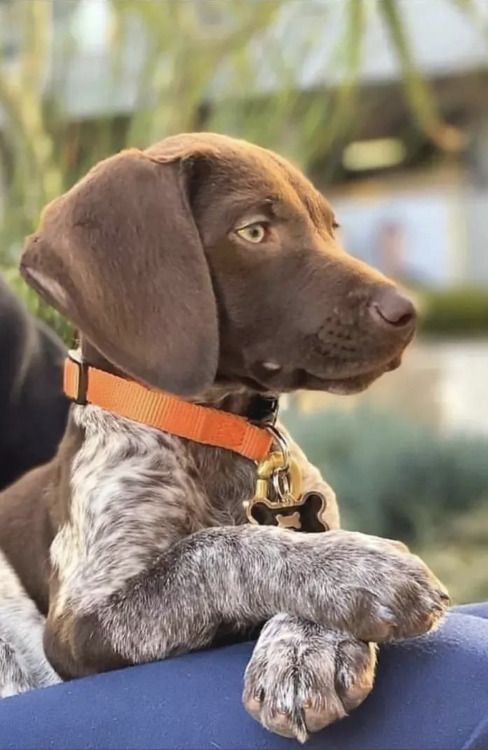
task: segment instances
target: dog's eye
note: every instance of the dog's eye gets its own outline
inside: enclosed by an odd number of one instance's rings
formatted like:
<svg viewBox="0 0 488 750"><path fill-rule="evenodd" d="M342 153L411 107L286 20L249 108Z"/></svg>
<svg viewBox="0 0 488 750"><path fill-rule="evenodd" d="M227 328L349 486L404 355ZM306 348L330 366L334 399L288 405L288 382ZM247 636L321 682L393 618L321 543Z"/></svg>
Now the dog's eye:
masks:
<svg viewBox="0 0 488 750"><path fill-rule="evenodd" d="M247 241L256 244L263 242L267 235L268 226L263 222L255 222L242 227L236 230L236 234Z"/></svg>

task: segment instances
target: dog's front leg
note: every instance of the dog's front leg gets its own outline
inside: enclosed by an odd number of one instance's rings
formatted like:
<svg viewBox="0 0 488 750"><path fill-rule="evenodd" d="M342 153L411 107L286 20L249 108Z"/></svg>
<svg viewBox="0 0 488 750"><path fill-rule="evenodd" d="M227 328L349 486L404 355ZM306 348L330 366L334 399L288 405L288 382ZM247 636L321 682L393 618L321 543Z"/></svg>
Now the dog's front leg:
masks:
<svg viewBox="0 0 488 750"><path fill-rule="evenodd" d="M372 689L376 662L376 645L361 641L346 633L330 629L322 625L282 613L274 616L263 628L245 673L243 701L248 712L269 730L287 737L295 737L302 742L306 740L309 732L315 732L344 717L364 700Z"/></svg>
<svg viewBox="0 0 488 750"><path fill-rule="evenodd" d="M142 573L127 580L118 591L108 596L97 593L96 582L78 581L74 592L64 591L64 606L60 606L54 594L49 613L45 641L47 655L56 671L66 677L101 671L125 664L155 660L210 644L221 625L254 625L283 612L350 633L360 640L377 641L413 636L427 631L438 621L446 606L447 597L441 585L420 560L395 543L353 532L333 531L323 534L296 534L278 528L246 526L204 529L179 541ZM55 582L58 595L63 585Z"/></svg>

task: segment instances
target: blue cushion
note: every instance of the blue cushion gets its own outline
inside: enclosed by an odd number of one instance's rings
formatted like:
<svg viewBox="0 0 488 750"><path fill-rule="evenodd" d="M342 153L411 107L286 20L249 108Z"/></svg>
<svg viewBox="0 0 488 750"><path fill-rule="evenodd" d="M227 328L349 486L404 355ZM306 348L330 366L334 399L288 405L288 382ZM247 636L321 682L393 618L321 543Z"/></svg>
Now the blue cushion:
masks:
<svg viewBox="0 0 488 750"><path fill-rule="evenodd" d="M0 701L0 749L7 750L49 748L54 750L117 749L149 750L156 748L187 750L241 750L245 748L279 750L298 748L298 743L268 733L247 715L241 705L242 677L253 646L250 642L183 656L163 662L135 667L79 680ZM485 750L488 746L488 619L488 604L451 612L442 627L434 634L381 649L376 685L371 695L350 717L312 737L307 747L313 750Z"/></svg>

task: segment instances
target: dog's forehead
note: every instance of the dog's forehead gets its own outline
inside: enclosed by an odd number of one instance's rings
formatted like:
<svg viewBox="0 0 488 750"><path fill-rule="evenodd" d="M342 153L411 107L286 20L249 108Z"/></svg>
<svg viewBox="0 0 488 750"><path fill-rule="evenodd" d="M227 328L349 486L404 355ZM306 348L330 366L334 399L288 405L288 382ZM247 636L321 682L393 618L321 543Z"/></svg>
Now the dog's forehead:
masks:
<svg viewBox="0 0 488 750"><path fill-rule="evenodd" d="M332 211L328 203L301 171L284 158L269 150L245 141L214 133L180 134L167 138L146 151L150 157L162 162L180 159L197 159L202 156L212 165L212 179L206 189L213 193L218 192L227 194L231 191L236 191L245 199L275 198L297 209L305 209L316 225L330 220Z"/></svg>
<svg viewBox="0 0 488 750"><path fill-rule="evenodd" d="M330 224L334 213L326 200L300 170L283 158L271 151L247 144L251 147L242 151L229 151L225 158L218 164L214 173L221 177L214 184L224 196L233 190L238 194L247 196L251 204L254 199L270 199L279 203L292 214L306 214L317 227Z"/></svg>

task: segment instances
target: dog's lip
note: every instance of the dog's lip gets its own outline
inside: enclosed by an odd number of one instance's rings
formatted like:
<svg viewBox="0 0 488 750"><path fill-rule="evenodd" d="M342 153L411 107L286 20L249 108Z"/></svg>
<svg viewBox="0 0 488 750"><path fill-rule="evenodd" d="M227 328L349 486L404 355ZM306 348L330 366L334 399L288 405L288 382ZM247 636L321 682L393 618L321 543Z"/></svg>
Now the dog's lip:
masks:
<svg viewBox="0 0 488 750"><path fill-rule="evenodd" d="M357 375L340 378L325 378L306 372L311 389L322 390L332 393L341 394L356 393L362 391L378 378L384 371L384 369L366 372Z"/></svg>
<svg viewBox="0 0 488 750"><path fill-rule="evenodd" d="M386 372L399 368L402 358L400 354L393 358L374 367L349 375L331 377L308 369L296 370L290 376L293 383L286 387L280 387L279 391L284 392L304 388L310 390L324 391L341 395L358 393L366 389L369 385ZM263 371L262 362L260 362L257 369L253 374L239 379L258 392L263 394L276 393L275 378L279 378L284 368L274 371Z"/></svg>
<svg viewBox="0 0 488 750"><path fill-rule="evenodd" d="M400 354L386 361L380 362L370 367L366 367L350 374L338 374L333 376L325 375L312 370L306 370L307 374L314 378L322 380L325 382L344 382L372 377L372 376L397 369L402 364L402 355Z"/></svg>
<svg viewBox="0 0 488 750"><path fill-rule="evenodd" d="M336 377L332 378L323 376L313 372L305 371L307 376L317 383L321 383L321 389L331 393L340 394L358 393L364 390L373 382L385 373L395 370L401 365L402 359L402 355L398 355L383 365L379 365L374 368L350 375Z"/></svg>

